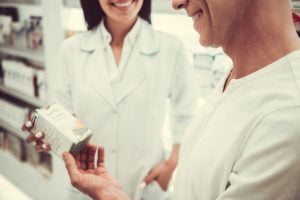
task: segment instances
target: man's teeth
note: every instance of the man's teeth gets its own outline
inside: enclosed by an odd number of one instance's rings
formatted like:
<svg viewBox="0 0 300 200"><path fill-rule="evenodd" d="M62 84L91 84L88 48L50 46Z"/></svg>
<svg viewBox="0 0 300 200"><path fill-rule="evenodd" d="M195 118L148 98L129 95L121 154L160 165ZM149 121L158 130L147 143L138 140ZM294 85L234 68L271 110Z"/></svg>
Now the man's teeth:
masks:
<svg viewBox="0 0 300 200"><path fill-rule="evenodd" d="M196 13L192 16L192 19L194 22L198 20L202 14L204 12L200 11Z"/></svg>
<svg viewBox="0 0 300 200"><path fill-rule="evenodd" d="M131 5L132 1L127 1L129 2L119 3L114 3L115 6L120 7L126 7L130 5Z"/></svg>

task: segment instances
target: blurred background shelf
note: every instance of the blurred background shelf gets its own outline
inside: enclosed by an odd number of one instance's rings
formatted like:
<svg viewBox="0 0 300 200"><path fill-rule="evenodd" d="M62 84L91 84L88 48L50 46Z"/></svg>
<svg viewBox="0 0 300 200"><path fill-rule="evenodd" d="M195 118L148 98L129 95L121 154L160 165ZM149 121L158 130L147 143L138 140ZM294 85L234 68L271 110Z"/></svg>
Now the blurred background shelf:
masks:
<svg viewBox="0 0 300 200"><path fill-rule="evenodd" d="M23 139L25 139L26 135L26 133L23 133L21 129L21 124L19 128L10 125L5 122L2 120L0 120L0 127L13 134Z"/></svg>
<svg viewBox="0 0 300 200"><path fill-rule="evenodd" d="M65 6L71 8L79 8L80 6L80 1L78 0L63 0L64 7Z"/></svg>
<svg viewBox="0 0 300 200"><path fill-rule="evenodd" d="M14 97L31 105L37 107L41 107L47 104L48 103L44 102L37 98L31 97L28 96L21 93L7 88L2 85L0 85L0 92L4 93L10 96Z"/></svg>
<svg viewBox="0 0 300 200"><path fill-rule="evenodd" d="M40 5L41 3L41 1L39 0L1 0L0 3L0 4L3 3L16 4L20 4L35 5Z"/></svg>
<svg viewBox="0 0 300 200"><path fill-rule="evenodd" d="M44 63L44 55L42 50L41 49L37 50L31 50L24 47L13 46L5 45L1 45L0 48L0 52L5 54L20 57L25 58L30 60L39 62L40 63Z"/></svg>
<svg viewBox="0 0 300 200"><path fill-rule="evenodd" d="M40 197L45 197L51 195L51 193L46 189L48 188L51 180L46 178L33 167L26 163L21 162L13 157L9 152L4 151L0 151L0 158L1 162L0 169L1 174L5 174L5 177L10 181L18 188L22 188L23 192L24 190L28 196L29 194L32 199L43 199ZM15 173L10 173L13 172Z"/></svg>

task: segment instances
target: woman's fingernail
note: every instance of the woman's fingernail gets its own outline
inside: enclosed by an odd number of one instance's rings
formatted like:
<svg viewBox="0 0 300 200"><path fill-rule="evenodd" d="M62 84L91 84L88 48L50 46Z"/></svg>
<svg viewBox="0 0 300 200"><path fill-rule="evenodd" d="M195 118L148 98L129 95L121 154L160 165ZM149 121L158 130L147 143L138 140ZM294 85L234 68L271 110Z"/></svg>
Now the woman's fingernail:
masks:
<svg viewBox="0 0 300 200"><path fill-rule="evenodd" d="M28 129L29 128L32 126L32 122L30 121L29 121L25 123L25 125Z"/></svg>
<svg viewBox="0 0 300 200"><path fill-rule="evenodd" d="M46 144L42 144L42 148L45 149L47 149L47 145Z"/></svg>
<svg viewBox="0 0 300 200"><path fill-rule="evenodd" d="M40 138L44 135L40 132L39 132L35 134L35 138L39 139Z"/></svg>
<svg viewBox="0 0 300 200"><path fill-rule="evenodd" d="M146 183L144 182L142 182L139 187L140 189L144 189L146 187Z"/></svg>

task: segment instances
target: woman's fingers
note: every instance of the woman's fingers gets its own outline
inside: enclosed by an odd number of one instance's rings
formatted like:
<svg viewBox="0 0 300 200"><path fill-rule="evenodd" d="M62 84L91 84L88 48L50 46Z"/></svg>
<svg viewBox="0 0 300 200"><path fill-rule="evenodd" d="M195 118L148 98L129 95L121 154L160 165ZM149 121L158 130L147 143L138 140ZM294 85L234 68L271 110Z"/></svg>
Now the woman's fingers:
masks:
<svg viewBox="0 0 300 200"><path fill-rule="evenodd" d="M49 144L44 142L40 140L37 140L36 142L35 149L38 151L43 151L47 152L51 150L50 145Z"/></svg>
<svg viewBox="0 0 300 200"><path fill-rule="evenodd" d="M28 143L36 142L36 141L44 139L44 135L45 137L44 133L40 132L38 132L34 134L33 133L26 137L25 141Z"/></svg>
<svg viewBox="0 0 300 200"><path fill-rule="evenodd" d="M29 131L30 133L30 131L33 127L33 123L30 121L28 121L23 124L21 129L24 131Z"/></svg>

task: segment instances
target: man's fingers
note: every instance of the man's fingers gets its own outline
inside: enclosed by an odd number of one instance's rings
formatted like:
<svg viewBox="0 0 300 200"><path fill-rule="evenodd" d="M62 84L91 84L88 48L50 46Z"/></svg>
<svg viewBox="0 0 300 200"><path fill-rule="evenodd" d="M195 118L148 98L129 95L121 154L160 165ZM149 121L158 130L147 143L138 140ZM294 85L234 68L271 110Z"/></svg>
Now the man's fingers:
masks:
<svg viewBox="0 0 300 200"><path fill-rule="evenodd" d="M97 154L98 152L97 165L99 167L103 167L104 165L104 160L105 152L103 147L98 147L98 149Z"/></svg>
<svg viewBox="0 0 300 200"><path fill-rule="evenodd" d="M81 175L76 164L76 162L72 155L70 153L66 152L65 151L62 155L63 159L65 163L66 168L68 172L69 176L71 180L72 185L76 187L80 181Z"/></svg>
<svg viewBox="0 0 300 200"><path fill-rule="evenodd" d="M87 162L93 162L95 159L95 154L97 150L97 147L91 146L89 144L88 148L89 146L87 156Z"/></svg>

